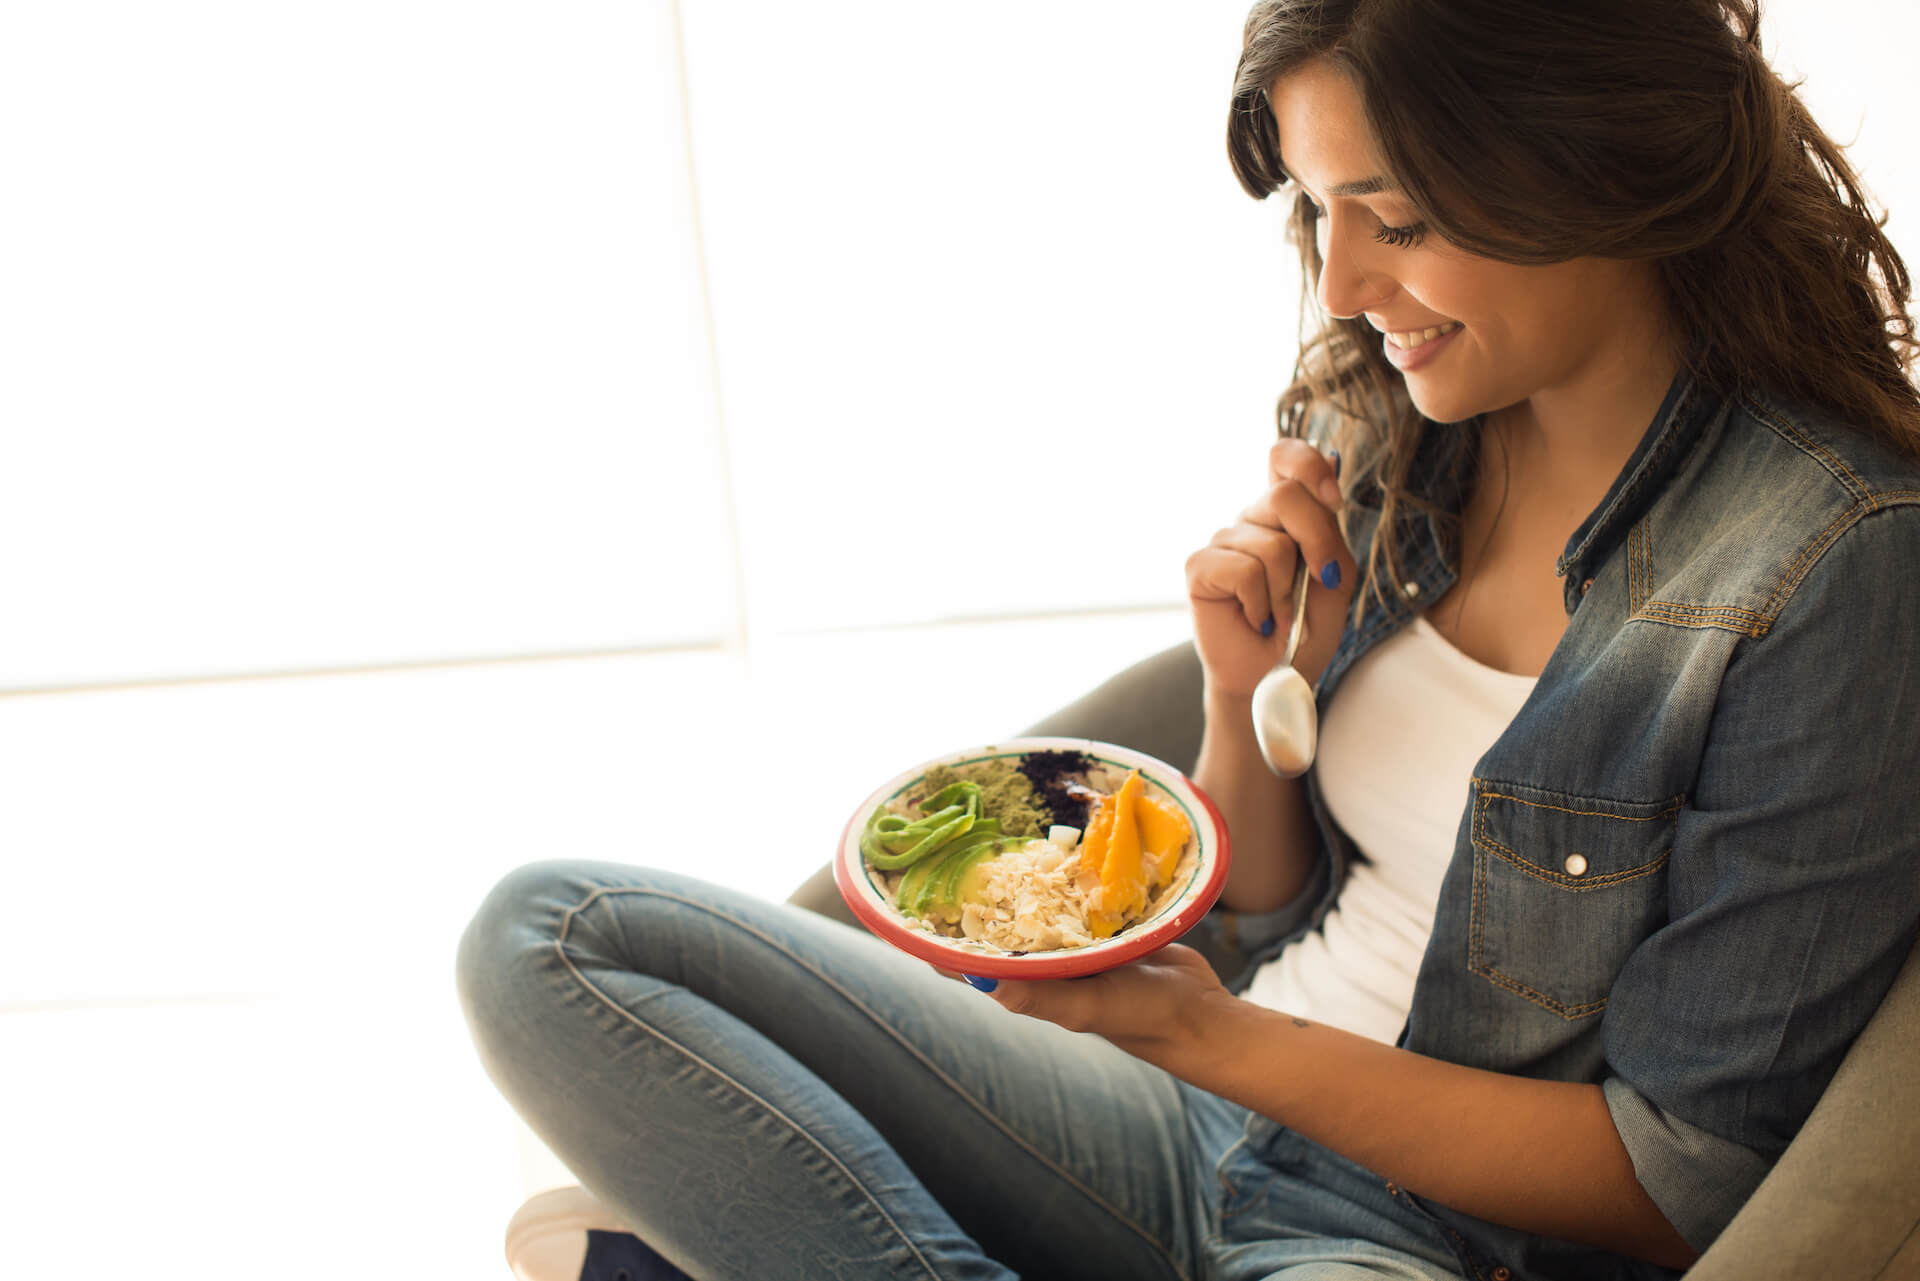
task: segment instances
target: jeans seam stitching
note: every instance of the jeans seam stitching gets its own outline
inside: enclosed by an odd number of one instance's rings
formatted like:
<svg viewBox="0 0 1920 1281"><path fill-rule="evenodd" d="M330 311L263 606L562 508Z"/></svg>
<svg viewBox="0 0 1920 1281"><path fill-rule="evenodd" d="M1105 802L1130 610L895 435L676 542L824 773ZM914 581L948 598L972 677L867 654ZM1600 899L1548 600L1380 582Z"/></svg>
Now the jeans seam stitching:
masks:
<svg viewBox="0 0 1920 1281"><path fill-rule="evenodd" d="M567 911L561 937L555 940L558 949L574 914L584 910L600 897L618 894L645 895L678 903L706 913L750 934L798 965L845 999L877 1028L950 1088L956 1095L1005 1137L1053 1172L1134 1233L1164 1259L1175 1275L1184 1278L1188 1275L1153 1236L1118 1208L1026 1141L852 993L809 961L797 955L777 940L748 923L706 903L662 890L640 887L596 888L584 901ZM580 982L604 1001L631 1019L631 1014L595 987L574 967L562 948L561 955ZM915 1246L914 1253L925 1261ZM884 1216L885 1209L874 1203ZM903 1231L901 1237L911 1243ZM838 1158L828 1154L839 1165Z"/></svg>
<svg viewBox="0 0 1920 1281"><path fill-rule="evenodd" d="M856 1188L893 1231L898 1241L906 1246L928 1276L937 1278L939 1273L912 1238L879 1201L872 1191L836 1154L779 1107L665 1032L646 1023L588 979L574 963L567 950L568 937L575 917L604 894L615 892L648 892L595 889L588 897L566 911L554 940L555 952L577 983L610 1009L655 1039L670 1046L762 1107L815 1149Z"/></svg>

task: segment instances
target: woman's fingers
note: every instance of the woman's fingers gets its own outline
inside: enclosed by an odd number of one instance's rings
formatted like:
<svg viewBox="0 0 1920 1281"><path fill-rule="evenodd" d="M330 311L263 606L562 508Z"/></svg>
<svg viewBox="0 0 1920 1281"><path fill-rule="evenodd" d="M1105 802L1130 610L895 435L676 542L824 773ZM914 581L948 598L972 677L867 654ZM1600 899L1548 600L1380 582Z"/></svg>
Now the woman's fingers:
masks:
<svg viewBox="0 0 1920 1281"><path fill-rule="evenodd" d="M1314 494L1329 510L1337 512L1343 503L1339 483L1339 454L1335 452L1324 454L1306 441L1295 438L1286 438L1277 442L1269 451L1269 483L1275 485L1288 480L1296 481Z"/></svg>
<svg viewBox="0 0 1920 1281"><path fill-rule="evenodd" d="M1240 602L1247 625L1267 635L1284 626L1290 612L1292 583L1298 559L1298 545L1289 537L1269 527L1245 521L1217 532L1209 547L1197 554L1189 568L1189 594L1196 599L1220 599L1230 594Z"/></svg>
<svg viewBox="0 0 1920 1281"><path fill-rule="evenodd" d="M1072 1031L1098 1034L1128 1052L1151 1056L1154 1047L1185 1036L1184 1015L1196 1014L1203 1005L1228 995L1208 963L1194 950L1176 944L1103 973L1079 979L999 982L990 995L1008 1011L1054 1023Z"/></svg>
<svg viewBox="0 0 1920 1281"><path fill-rule="evenodd" d="M1312 579L1307 593L1305 634L1294 664L1311 678L1331 655L1357 573L1337 520L1339 497L1336 465L1303 441L1284 440L1269 451L1269 488L1186 562L1186 573L1195 626L1195 638L1212 689L1247 693L1281 655L1291 621L1295 569L1304 559ZM1315 647L1316 636L1327 643Z"/></svg>
<svg viewBox="0 0 1920 1281"><path fill-rule="evenodd" d="M1308 562L1312 574L1324 587L1335 588L1349 575L1348 552L1335 515L1305 483L1291 478L1279 481L1240 514L1240 523L1279 534L1297 544ZM1286 568L1290 574L1293 568L1290 557ZM1290 589L1279 593L1284 599Z"/></svg>

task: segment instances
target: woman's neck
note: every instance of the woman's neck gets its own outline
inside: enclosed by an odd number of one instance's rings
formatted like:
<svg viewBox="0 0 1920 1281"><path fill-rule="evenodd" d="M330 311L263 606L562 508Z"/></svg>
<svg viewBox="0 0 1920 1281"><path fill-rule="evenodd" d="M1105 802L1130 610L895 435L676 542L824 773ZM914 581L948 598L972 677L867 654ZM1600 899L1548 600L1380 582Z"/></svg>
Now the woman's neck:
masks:
<svg viewBox="0 0 1920 1281"><path fill-rule="evenodd" d="M1484 417L1477 477L1460 526L1456 583L1429 611L1429 620L1452 644L1482 663L1509 672L1538 676L1565 629L1564 585L1556 574L1557 561L1571 536L1601 502L1648 429L1679 369L1679 360L1645 344L1638 350L1591 361L1579 376Z"/></svg>
<svg viewBox="0 0 1920 1281"><path fill-rule="evenodd" d="M1599 503L1644 436L1679 371L1681 362L1659 325L1648 325L1641 331L1646 337L1596 350L1587 362L1559 384L1541 389L1527 399L1486 415L1486 428L1499 439L1496 463L1511 495L1529 495L1561 510L1579 509L1572 517L1577 524Z"/></svg>

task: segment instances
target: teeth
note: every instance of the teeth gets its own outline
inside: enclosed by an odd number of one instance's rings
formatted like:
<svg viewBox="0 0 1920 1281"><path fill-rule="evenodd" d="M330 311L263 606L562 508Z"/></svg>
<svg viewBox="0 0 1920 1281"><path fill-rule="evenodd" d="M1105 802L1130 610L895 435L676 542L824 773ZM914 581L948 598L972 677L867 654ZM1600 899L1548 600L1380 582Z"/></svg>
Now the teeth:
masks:
<svg viewBox="0 0 1920 1281"><path fill-rule="evenodd" d="M1457 322L1446 322L1439 326L1416 331L1390 332L1386 336L1396 346L1404 350L1410 350L1436 338L1450 333L1459 327Z"/></svg>

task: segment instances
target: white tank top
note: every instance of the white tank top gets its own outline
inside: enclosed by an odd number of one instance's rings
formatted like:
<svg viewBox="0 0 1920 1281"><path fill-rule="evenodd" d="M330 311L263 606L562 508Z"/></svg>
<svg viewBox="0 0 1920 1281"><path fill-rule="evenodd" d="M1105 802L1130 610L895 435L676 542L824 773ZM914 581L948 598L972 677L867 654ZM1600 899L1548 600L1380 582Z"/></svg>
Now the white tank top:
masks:
<svg viewBox="0 0 1920 1281"><path fill-rule="evenodd" d="M1421 616L1361 657L1346 677L1321 726L1317 769L1328 812L1369 860L1354 863L1323 925L1290 945L1258 970L1245 995L1250 1001L1392 1044L1404 1025L1477 762L1505 729L1535 686L1535 679L1489 668L1456 649Z"/></svg>

